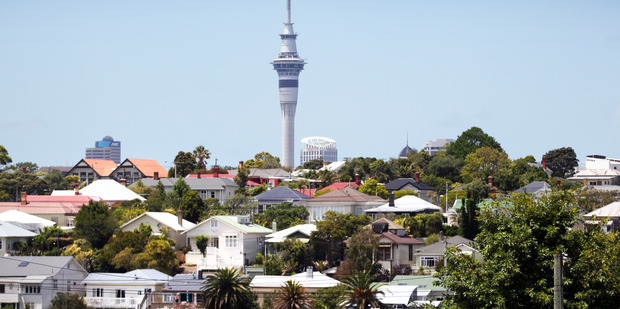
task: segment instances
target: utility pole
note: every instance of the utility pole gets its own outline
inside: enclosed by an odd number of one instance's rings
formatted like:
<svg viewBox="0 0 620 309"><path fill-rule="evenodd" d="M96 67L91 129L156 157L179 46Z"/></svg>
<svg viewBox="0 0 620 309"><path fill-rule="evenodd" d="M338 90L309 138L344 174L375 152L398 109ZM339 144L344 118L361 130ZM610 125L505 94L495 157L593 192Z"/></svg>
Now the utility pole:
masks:
<svg viewBox="0 0 620 309"><path fill-rule="evenodd" d="M554 309L563 309L563 276L562 253L555 253L554 256Z"/></svg>

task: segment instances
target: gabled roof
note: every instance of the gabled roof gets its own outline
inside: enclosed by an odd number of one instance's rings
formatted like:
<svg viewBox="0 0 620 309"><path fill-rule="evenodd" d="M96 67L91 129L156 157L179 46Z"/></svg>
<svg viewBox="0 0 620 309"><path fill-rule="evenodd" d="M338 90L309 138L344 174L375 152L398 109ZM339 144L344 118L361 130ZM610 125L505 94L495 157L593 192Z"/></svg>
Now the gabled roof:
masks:
<svg viewBox="0 0 620 309"><path fill-rule="evenodd" d="M535 194L539 193L550 192L551 191L551 187L547 182L543 181L535 181L514 191L513 193L528 193Z"/></svg>
<svg viewBox="0 0 620 309"><path fill-rule="evenodd" d="M95 181L78 191L83 195L93 196L97 196L108 202L123 201L128 201L136 199L143 201L147 200L114 180L108 179L101 179Z"/></svg>
<svg viewBox="0 0 620 309"><path fill-rule="evenodd" d="M164 291L180 291L184 292L189 291L202 291L201 289L205 280L206 279L201 279L195 274L176 274L163 288Z"/></svg>
<svg viewBox="0 0 620 309"><path fill-rule="evenodd" d="M33 215L17 210L8 210L4 212L0 213L0 220L9 222L10 223L16 223L25 225L48 226L54 226L55 222Z"/></svg>
<svg viewBox="0 0 620 309"><path fill-rule="evenodd" d="M595 210L584 215L584 218L590 219L591 217L596 216L598 220L605 218L616 218L620 217L620 202L616 201Z"/></svg>
<svg viewBox="0 0 620 309"><path fill-rule="evenodd" d="M238 186L232 179L228 178L182 178L188 185L193 191L200 190L222 190L226 187L231 187L238 188ZM163 178L156 180L149 178L140 180L146 186L153 187L157 186L158 182L161 182L164 187L172 187L180 178Z"/></svg>
<svg viewBox="0 0 620 309"><path fill-rule="evenodd" d="M74 168L81 166L81 162L85 163L95 171L99 175L102 177L106 177L110 175L118 166L115 162L111 160L95 159L83 159L74 166Z"/></svg>
<svg viewBox="0 0 620 309"><path fill-rule="evenodd" d="M458 246L463 245L471 246L476 243L472 240L459 236L454 236L444 240L444 242L439 241L433 244L416 249L415 255L443 255L446 247Z"/></svg>
<svg viewBox="0 0 620 309"><path fill-rule="evenodd" d="M164 178L168 176L168 172L160 163L155 160L143 159L128 158L117 167L125 167L133 165L137 169L146 177L150 178L154 177L154 173L158 171L159 177Z"/></svg>
<svg viewBox="0 0 620 309"><path fill-rule="evenodd" d="M302 193L292 189L286 186L279 186L277 187L266 191L253 198L259 202L280 202L293 200L291 201L297 201L307 199L312 198Z"/></svg>
<svg viewBox="0 0 620 309"><path fill-rule="evenodd" d="M401 212L409 213L430 211L437 212L441 211L441 207L437 206L422 199L416 196L412 195L406 195L394 201L395 206L389 206L389 202L376 208L365 210L365 212L372 213L403 213Z"/></svg>
<svg viewBox="0 0 620 309"><path fill-rule="evenodd" d="M388 183L385 185L385 189L389 191L395 191L400 190L407 185L411 185L415 187L419 190L434 190L433 188L423 183L416 182L414 179L410 178L400 178Z"/></svg>
<svg viewBox="0 0 620 309"><path fill-rule="evenodd" d="M184 219L182 221L182 226L178 224L178 217L169 213L165 212L145 212L137 217L122 225L119 229L123 229L126 226L136 221L138 221L145 217L149 217L162 224L168 227L177 232L182 232L192 228L197 225L193 223Z"/></svg>
<svg viewBox="0 0 620 309"><path fill-rule="evenodd" d="M76 215L82 207L72 204L74 203L50 202L34 202L23 205L19 202L0 202L0 212L3 212L11 210L18 210L26 213L33 214L56 214L54 213L69 215Z"/></svg>
<svg viewBox="0 0 620 309"><path fill-rule="evenodd" d="M425 243L422 241L407 235L403 236L399 236L391 232L385 232L381 234L379 234L379 235L388 239L394 243L399 244L410 244L421 245Z"/></svg>
<svg viewBox="0 0 620 309"><path fill-rule="evenodd" d="M336 182L319 190L319 192L330 189L333 190L340 190L346 187L351 187L356 189L360 187L359 186L357 183L353 182Z"/></svg>
<svg viewBox="0 0 620 309"><path fill-rule="evenodd" d="M77 206L87 205L91 201L96 202L102 199L96 196L79 195L75 195L75 190L66 190L74 193L71 195L27 195L26 199L28 203L29 202L54 203L71 203Z"/></svg>
<svg viewBox="0 0 620 309"><path fill-rule="evenodd" d="M213 216L201 222L192 228L182 233L187 233L213 220L217 220L234 228L246 234L251 233L268 234L273 232L273 230L253 223L249 223L245 224L238 223L238 216Z"/></svg>
<svg viewBox="0 0 620 309"><path fill-rule="evenodd" d="M172 277L154 269L138 269L124 273L91 273L81 282L85 284L133 284L133 283L141 285L148 284L166 284Z"/></svg>
<svg viewBox="0 0 620 309"><path fill-rule="evenodd" d="M382 285L377 288L383 293L377 294L377 299L385 305L401 305L405 306L409 305L412 295L417 288L416 286L409 286L387 285Z"/></svg>
<svg viewBox="0 0 620 309"><path fill-rule="evenodd" d="M313 198L310 202L386 202L381 197L369 195L361 192L351 187L345 187L339 190L335 190Z"/></svg>
<svg viewBox="0 0 620 309"><path fill-rule="evenodd" d="M17 226L6 221L0 221L0 237L33 237L37 235L37 234Z"/></svg>
<svg viewBox="0 0 620 309"><path fill-rule="evenodd" d="M404 229L404 227L386 218L381 218L376 220L370 224L364 227L367 228L372 228L373 225L383 223L388 225L388 229L391 230Z"/></svg>
<svg viewBox="0 0 620 309"><path fill-rule="evenodd" d="M0 257L0 269L2 269L1 277L16 277L39 276L54 276L58 274L61 269L69 269L78 270L86 274L86 270L70 256L10 256L8 257ZM72 266L68 267L70 263Z"/></svg>
<svg viewBox="0 0 620 309"><path fill-rule="evenodd" d="M277 243L282 242L290 236L297 234L303 234L309 238L311 233L317 230L316 224L301 224L299 225L293 226L283 230L266 235L265 238L267 239L266 242L273 243Z"/></svg>

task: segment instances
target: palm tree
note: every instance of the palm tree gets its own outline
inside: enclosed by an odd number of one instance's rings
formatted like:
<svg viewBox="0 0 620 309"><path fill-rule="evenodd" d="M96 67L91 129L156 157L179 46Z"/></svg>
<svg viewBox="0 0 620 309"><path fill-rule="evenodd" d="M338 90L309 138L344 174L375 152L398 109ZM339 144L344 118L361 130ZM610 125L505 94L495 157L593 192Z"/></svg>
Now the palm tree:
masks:
<svg viewBox="0 0 620 309"><path fill-rule="evenodd" d="M249 308L249 304L253 303L253 298L250 291L248 278L242 278L235 268L219 268L214 275L208 277L203 283L202 289L204 292L205 304L205 308L212 309L234 309Z"/></svg>
<svg viewBox="0 0 620 309"><path fill-rule="evenodd" d="M211 154L203 145L199 145L201 146L197 146L193 152L193 155L197 161L197 165L196 168L199 169L206 169L206 159L209 159Z"/></svg>
<svg viewBox="0 0 620 309"><path fill-rule="evenodd" d="M304 287L298 282L291 280L285 282L284 286L281 287L273 308L276 309L309 309L313 308L311 300L308 296Z"/></svg>
<svg viewBox="0 0 620 309"><path fill-rule="evenodd" d="M348 297L346 304L354 308L384 308L383 304L378 299L378 295L384 295L384 293L378 289L384 284L372 283L373 275L368 271L361 272L356 272L348 277L343 281L346 286L346 289Z"/></svg>

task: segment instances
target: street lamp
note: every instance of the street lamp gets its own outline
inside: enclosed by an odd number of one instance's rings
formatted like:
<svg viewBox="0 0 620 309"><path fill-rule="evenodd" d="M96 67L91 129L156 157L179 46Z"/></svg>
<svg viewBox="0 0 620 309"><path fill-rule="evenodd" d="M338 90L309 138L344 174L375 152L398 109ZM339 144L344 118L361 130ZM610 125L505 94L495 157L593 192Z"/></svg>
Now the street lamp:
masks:
<svg viewBox="0 0 620 309"><path fill-rule="evenodd" d="M174 162L170 162L174 164L174 168L175 174L174 174L175 176L175 180L177 177L177 170L176 161L172 161ZM165 164L169 162L167 161L164 162Z"/></svg>

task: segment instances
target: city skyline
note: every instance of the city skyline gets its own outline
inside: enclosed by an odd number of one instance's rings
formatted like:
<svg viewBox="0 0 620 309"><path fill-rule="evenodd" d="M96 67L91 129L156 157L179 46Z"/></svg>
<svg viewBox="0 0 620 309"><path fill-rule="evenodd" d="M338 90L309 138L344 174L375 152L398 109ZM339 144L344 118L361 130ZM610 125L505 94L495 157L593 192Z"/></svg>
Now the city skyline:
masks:
<svg viewBox="0 0 620 309"><path fill-rule="evenodd" d="M408 132L410 146L419 150L429 140L455 137L475 125L498 140L511 159L533 154L538 161L546 151L562 147L574 147L582 166L586 155L597 154L620 158L620 147L612 139L620 124L620 95L617 89L620 79L620 4L613 1L589 3L569 1L502 3L449 1L438 3L415 1L320 1L293 1L295 30L301 34L298 46L310 63L304 68L303 86L299 92L294 143L297 150L302 136L328 136L338 141L340 158L361 156L388 159L397 156ZM281 158L281 115L275 103L278 97L273 74L268 68L282 29L283 1L207 3L192 0L181 3L154 1L87 3L77 1L43 2L5 2L0 5L0 42L5 48L0 53L0 98L4 116L0 121L0 144L6 147L14 162L34 162L41 166L76 164L93 141L108 135L123 141L123 157L154 159L169 168L178 151L190 151L202 144L213 154L207 163L234 166L264 150Z"/></svg>

